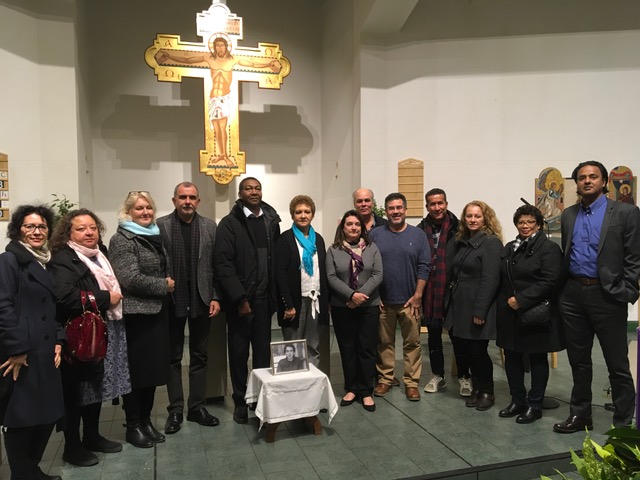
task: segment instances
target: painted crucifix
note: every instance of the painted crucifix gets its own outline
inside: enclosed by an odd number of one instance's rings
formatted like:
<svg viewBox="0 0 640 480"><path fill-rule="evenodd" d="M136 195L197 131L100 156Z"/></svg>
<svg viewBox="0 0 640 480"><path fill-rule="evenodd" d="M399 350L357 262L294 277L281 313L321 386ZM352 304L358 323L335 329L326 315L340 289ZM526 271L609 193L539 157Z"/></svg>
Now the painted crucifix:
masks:
<svg viewBox="0 0 640 480"><path fill-rule="evenodd" d="M203 38L203 43L183 42L178 35L157 34L153 45L145 51L145 61L153 69L159 81L181 82L183 77L198 77L204 80L204 101L205 149L200 151L200 171L213 177L219 184L228 184L236 176L246 172L245 153L241 151L239 142L238 83L242 81L257 81L260 88L279 89L283 80L290 71L290 63L282 54L279 44L259 43L257 48L237 47L238 40L242 40L242 18L233 14L221 0L213 0L211 7L196 16L198 35Z"/></svg>

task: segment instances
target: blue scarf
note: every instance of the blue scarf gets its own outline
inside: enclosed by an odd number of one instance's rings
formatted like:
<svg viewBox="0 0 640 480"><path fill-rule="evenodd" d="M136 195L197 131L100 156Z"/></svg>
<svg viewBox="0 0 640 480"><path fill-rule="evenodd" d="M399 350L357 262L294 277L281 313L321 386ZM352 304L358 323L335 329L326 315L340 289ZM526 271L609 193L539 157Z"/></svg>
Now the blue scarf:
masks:
<svg viewBox="0 0 640 480"><path fill-rule="evenodd" d="M294 223L291 228L296 239L303 248L302 263L300 269L304 268L305 272L310 276L313 276L313 255L317 253L316 242L316 235L312 226L309 226L309 234L307 239L304 235Z"/></svg>
<svg viewBox="0 0 640 480"><path fill-rule="evenodd" d="M132 221L123 221L119 223L119 226L128 231L135 234L147 236L154 235L159 235L160 233L159 227L154 223L150 224L149 227L144 227Z"/></svg>

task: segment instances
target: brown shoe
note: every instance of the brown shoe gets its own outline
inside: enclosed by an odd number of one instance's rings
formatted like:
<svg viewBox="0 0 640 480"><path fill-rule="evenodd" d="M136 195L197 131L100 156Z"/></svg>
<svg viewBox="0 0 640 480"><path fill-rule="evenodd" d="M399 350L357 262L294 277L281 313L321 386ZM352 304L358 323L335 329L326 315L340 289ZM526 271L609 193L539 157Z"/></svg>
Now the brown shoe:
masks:
<svg viewBox="0 0 640 480"><path fill-rule="evenodd" d="M388 392L391 388L391 385L380 382L376 385L376 386L374 390L374 395L380 397L384 397Z"/></svg>
<svg viewBox="0 0 640 480"><path fill-rule="evenodd" d="M417 387L407 387L406 386L405 391L406 396L409 401L419 401L421 397L419 390Z"/></svg>

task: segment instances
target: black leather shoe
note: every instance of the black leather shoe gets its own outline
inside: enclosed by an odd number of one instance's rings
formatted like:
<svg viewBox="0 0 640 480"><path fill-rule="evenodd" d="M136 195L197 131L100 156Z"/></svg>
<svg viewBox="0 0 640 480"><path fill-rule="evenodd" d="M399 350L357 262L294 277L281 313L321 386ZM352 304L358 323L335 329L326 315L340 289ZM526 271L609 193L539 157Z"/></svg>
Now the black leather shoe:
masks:
<svg viewBox="0 0 640 480"><path fill-rule="evenodd" d="M149 419L142 421L141 428L142 431L146 436L149 439L154 443L162 443L166 441L166 437L155 428Z"/></svg>
<svg viewBox="0 0 640 480"><path fill-rule="evenodd" d="M475 408L477 405L477 401L479 393L477 390L473 390L470 395L465 401L465 406L471 408Z"/></svg>
<svg viewBox="0 0 640 480"><path fill-rule="evenodd" d="M183 414L178 412L170 412L166 422L164 430L165 434L173 434L177 432L181 429L181 425L183 421Z"/></svg>
<svg viewBox="0 0 640 480"><path fill-rule="evenodd" d="M62 480L62 477L60 476L54 475L56 476L52 476L44 474L43 475L41 478L41 480Z"/></svg>
<svg viewBox="0 0 640 480"><path fill-rule="evenodd" d="M94 452L109 453L117 453L123 450L123 446L119 442L111 441L99 435L95 438L84 438L83 443L85 447L89 450Z"/></svg>
<svg viewBox="0 0 640 480"><path fill-rule="evenodd" d="M237 406L235 407L233 415L233 419L236 423L241 424L246 424L248 421L248 406L244 405L245 406Z"/></svg>
<svg viewBox="0 0 640 480"><path fill-rule="evenodd" d="M354 403L357 399L357 395L354 394L354 397L350 400L346 400L343 398L340 403L340 406L344 406L342 407L348 406ZM348 393L352 393L354 392L350 392Z"/></svg>
<svg viewBox="0 0 640 480"><path fill-rule="evenodd" d="M523 424L527 424L535 422L537 420L542 418L542 409L536 409L529 407L522 414L518 415L516 419L516 423Z"/></svg>
<svg viewBox="0 0 640 480"><path fill-rule="evenodd" d="M199 409L188 412L187 417L187 421L195 422L203 426L216 426L220 423L218 418L212 415L207 411L205 407L201 407Z"/></svg>
<svg viewBox="0 0 640 480"><path fill-rule="evenodd" d="M64 461L70 464L77 466L86 467L95 465L99 463L98 457L82 445L76 447L68 450L66 448L62 457Z"/></svg>
<svg viewBox="0 0 640 480"><path fill-rule="evenodd" d="M476 410L483 411L487 410L493 406L495 399L493 394L485 393L481 393L477 396L476 405Z"/></svg>
<svg viewBox="0 0 640 480"><path fill-rule="evenodd" d="M125 438L127 442L134 446L138 448L150 448L154 446L154 442L147 436L140 425L134 426L127 426Z"/></svg>
<svg viewBox="0 0 640 480"><path fill-rule="evenodd" d="M516 416L527 411L527 405L522 405L516 404L512 402L505 408L499 411L499 417L508 418Z"/></svg>
<svg viewBox="0 0 640 480"><path fill-rule="evenodd" d="M592 430L593 426L592 417L569 416L564 422L557 423L553 425L553 431L557 433L564 433L568 434L586 430Z"/></svg>

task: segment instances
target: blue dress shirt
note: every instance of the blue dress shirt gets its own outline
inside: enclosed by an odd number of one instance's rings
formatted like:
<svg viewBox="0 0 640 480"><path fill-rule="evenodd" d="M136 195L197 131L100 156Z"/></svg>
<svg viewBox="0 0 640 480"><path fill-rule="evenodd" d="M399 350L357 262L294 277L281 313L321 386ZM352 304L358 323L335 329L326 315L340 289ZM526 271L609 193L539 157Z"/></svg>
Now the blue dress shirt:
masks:
<svg viewBox="0 0 640 480"><path fill-rule="evenodd" d="M581 205L577 214L573 230L569 266L569 271L571 275L579 277L598 278L598 268L597 263L598 249L602 226L606 209L607 199L603 193L590 205L586 207Z"/></svg>

